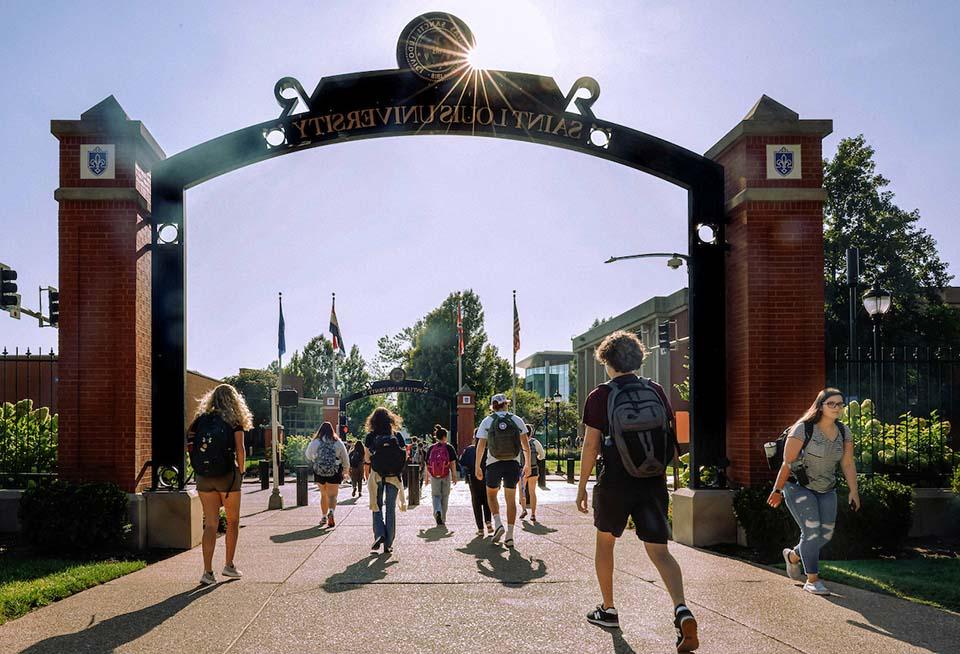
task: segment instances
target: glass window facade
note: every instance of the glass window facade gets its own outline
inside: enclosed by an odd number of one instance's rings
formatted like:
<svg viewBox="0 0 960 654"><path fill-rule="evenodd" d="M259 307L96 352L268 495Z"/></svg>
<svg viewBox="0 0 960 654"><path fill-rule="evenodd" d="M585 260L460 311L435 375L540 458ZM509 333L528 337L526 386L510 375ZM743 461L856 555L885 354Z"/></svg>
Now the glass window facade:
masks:
<svg viewBox="0 0 960 654"><path fill-rule="evenodd" d="M570 363L525 369L525 380L524 387L528 390L535 392L542 397L547 396L547 388L549 382L549 396L553 395L559 390L564 401L569 401L570 391Z"/></svg>

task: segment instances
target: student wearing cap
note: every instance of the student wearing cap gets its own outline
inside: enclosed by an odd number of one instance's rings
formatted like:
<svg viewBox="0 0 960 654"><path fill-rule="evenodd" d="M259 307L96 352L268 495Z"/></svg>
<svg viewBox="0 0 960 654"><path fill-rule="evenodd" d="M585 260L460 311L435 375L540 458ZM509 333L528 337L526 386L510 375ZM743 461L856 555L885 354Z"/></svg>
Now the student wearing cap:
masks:
<svg viewBox="0 0 960 654"><path fill-rule="evenodd" d="M526 426L523 420L507 411L507 407L510 402L504 394L495 394L491 399L490 407L493 413L485 418L477 429L478 443L474 473L476 478L486 482L487 499L494 522L493 544L497 544L505 534L504 544L510 549L514 544L513 534L517 511L516 498L516 489L521 477L525 479L530 473L530 452ZM498 493L501 485L504 489L508 525L505 532L499 512ZM481 463L485 460L487 470L482 470Z"/></svg>

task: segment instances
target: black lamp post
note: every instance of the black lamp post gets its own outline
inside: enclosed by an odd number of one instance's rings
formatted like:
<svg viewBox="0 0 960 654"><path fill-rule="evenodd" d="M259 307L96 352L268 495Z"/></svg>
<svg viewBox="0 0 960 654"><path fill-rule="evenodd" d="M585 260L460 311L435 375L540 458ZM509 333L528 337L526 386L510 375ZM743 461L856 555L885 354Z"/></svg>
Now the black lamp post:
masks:
<svg viewBox="0 0 960 654"><path fill-rule="evenodd" d="M548 421L550 404L551 404L549 399L545 398L543 403L544 413L544 444L546 448L549 448L549 438Z"/></svg>
<svg viewBox="0 0 960 654"><path fill-rule="evenodd" d="M892 303L891 293L875 283L862 297L864 307L870 316L872 324L873 340L872 364L875 371L883 372L877 367L880 361L879 338L879 324L885 314L890 310ZM876 375L874 389L875 393L879 388L880 378ZM876 403L879 398L873 399Z"/></svg>
<svg viewBox="0 0 960 654"><path fill-rule="evenodd" d="M556 474L563 474L561 467L560 443L561 439L560 434L560 404L562 401L562 396L558 390L552 397L556 412L557 448L557 459Z"/></svg>

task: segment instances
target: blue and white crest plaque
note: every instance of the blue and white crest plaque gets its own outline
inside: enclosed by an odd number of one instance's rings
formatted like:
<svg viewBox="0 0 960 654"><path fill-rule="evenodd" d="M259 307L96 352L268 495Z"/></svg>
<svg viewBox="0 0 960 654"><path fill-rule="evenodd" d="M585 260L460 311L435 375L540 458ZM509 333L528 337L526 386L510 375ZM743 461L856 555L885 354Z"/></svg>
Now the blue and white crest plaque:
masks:
<svg viewBox="0 0 960 654"><path fill-rule="evenodd" d="M109 153L99 147L95 147L87 152L87 166L91 173L99 177L107 170L109 159Z"/></svg>
<svg viewBox="0 0 960 654"><path fill-rule="evenodd" d="M794 165L794 153L785 146L776 151L775 156L774 166L777 172L782 176L787 176L793 171Z"/></svg>

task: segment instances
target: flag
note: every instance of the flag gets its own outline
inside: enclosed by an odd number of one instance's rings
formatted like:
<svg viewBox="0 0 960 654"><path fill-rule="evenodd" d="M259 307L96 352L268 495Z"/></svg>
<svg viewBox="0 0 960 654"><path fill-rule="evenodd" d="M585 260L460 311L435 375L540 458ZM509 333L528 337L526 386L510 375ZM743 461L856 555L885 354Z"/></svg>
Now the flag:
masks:
<svg viewBox="0 0 960 654"><path fill-rule="evenodd" d="M279 299L280 305L278 333L278 358L284 354L286 350L285 341L285 328L284 319L282 311L282 294Z"/></svg>
<svg viewBox="0 0 960 654"><path fill-rule="evenodd" d="M514 294L513 303L513 315L514 319L513 324L513 349L514 353L518 352L520 348L520 322L517 309L515 296Z"/></svg>
<svg viewBox="0 0 960 654"><path fill-rule="evenodd" d="M458 300L457 321L458 343L458 356L462 356L464 353L464 336L462 320L462 308L460 303Z"/></svg>
<svg viewBox="0 0 960 654"><path fill-rule="evenodd" d="M334 298L331 310L329 329L332 336L332 345L335 353L338 349L341 354L346 354L344 345L337 318L335 311L335 298Z"/></svg>

